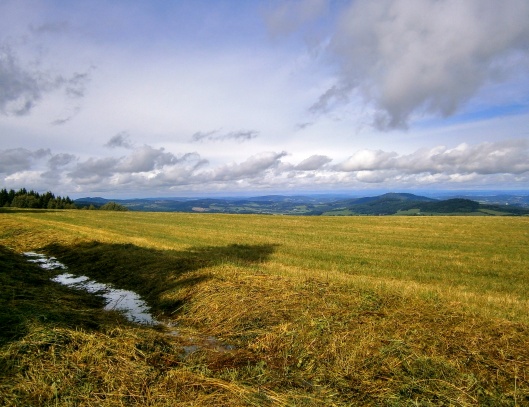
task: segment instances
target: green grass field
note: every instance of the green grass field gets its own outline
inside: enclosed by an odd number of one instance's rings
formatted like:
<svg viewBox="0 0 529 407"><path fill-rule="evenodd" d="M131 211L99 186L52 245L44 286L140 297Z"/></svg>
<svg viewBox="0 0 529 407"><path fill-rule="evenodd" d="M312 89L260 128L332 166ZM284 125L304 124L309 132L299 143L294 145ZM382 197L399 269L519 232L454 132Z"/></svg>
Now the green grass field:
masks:
<svg viewBox="0 0 529 407"><path fill-rule="evenodd" d="M81 211L45 211L5 210L0 213L0 266L2 311L0 317L0 404L8 406L34 405L51 406L435 406L529 406L529 217L309 217ZM139 326L126 321L119 313L102 311L102 299L49 281L58 271L45 271L27 262L20 253L31 250L55 256L74 273L138 292L148 302L157 318L176 324L178 335L162 327Z"/></svg>

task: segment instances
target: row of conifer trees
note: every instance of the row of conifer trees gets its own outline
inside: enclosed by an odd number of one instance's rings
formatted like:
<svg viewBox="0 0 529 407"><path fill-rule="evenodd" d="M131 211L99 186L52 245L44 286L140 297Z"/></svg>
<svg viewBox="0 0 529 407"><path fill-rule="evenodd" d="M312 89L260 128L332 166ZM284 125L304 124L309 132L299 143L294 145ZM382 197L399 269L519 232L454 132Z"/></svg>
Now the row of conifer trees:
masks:
<svg viewBox="0 0 529 407"><path fill-rule="evenodd" d="M25 187L17 191L4 188L0 190L0 207L26 208L33 209L95 209L115 211L127 211L129 208L111 201L104 204L96 206L92 205L79 207L75 205L74 201L67 196L63 197L59 196L55 196L52 192L39 193L33 190L28 191Z"/></svg>
<svg viewBox="0 0 529 407"><path fill-rule="evenodd" d="M12 189L8 191L8 190L4 188L0 190L0 207L32 208L37 209L77 209L72 199L67 196L66 197L56 196L51 192L47 192L42 194L32 190L28 191L24 187L17 191Z"/></svg>

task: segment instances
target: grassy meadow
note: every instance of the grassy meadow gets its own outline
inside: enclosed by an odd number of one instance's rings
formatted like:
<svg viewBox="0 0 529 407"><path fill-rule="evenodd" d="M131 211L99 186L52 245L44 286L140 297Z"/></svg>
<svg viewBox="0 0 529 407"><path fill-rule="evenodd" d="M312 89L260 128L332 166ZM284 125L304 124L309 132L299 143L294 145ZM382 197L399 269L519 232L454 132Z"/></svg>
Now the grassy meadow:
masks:
<svg viewBox="0 0 529 407"><path fill-rule="evenodd" d="M0 214L0 404L8 406L493 406L529 406L529 217L316 217L89 211L75 210L4 210ZM103 299L50 281L59 271L47 271L27 262L21 253L31 250L57 257L71 272L138 292L149 304L155 317L174 325L175 329L135 325L116 312L102 311Z"/></svg>

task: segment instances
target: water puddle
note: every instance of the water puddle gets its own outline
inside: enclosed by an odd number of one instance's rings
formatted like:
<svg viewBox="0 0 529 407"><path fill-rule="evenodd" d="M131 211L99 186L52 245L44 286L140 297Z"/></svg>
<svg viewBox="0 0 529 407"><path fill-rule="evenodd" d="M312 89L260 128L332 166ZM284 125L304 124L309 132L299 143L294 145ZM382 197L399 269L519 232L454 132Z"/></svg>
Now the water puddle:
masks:
<svg viewBox="0 0 529 407"><path fill-rule="evenodd" d="M132 291L114 288L107 284L99 283L84 276L75 276L69 273L63 273L52 278L52 281L74 288L81 289L96 294L101 295L106 301L105 310L116 310L122 312L126 318L130 321L142 324L154 325L160 323L151 316L147 305L138 294ZM53 257L46 257L45 255L33 252L24 252L24 256L28 257L28 261L38 264L42 268L48 270L67 270L66 266Z"/></svg>
<svg viewBox="0 0 529 407"><path fill-rule="evenodd" d="M67 272L65 272L52 278L52 280L63 285L102 296L106 301L105 310L116 310L122 312L128 320L137 323L148 325L164 325L168 330L168 335L181 336L173 323L166 323L156 320L150 313L149 308L137 293L132 291L114 288L110 285L91 280L86 276L76 276ZM217 338L211 336L203 339L188 337L190 344L183 347L185 357L202 349L212 349L219 352L228 352L234 350L235 347L221 343ZM58 261L55 257L48 257L43 254L32 252L26 252L22 254L27 258L29 262L35 263L45 270L67 270L66 266Z"/></svg>
<svg viewBox="0 0 529 407"><path fill-rule="evenodd" d="M27 257L28 257L28 261L34 263L38 264L42 268L48 270L62 269L66 270L67 269L65 265L57 261L56 257L46 257L45 255L33 252L26 252L22 254Z"/></svg>
<svg viewBox="0 0 529 407"><path fill-rule="evenodd" d="M81 276L77 277L68 273L62 273L51 280L70 287L81 289L96 294L101 295L106 301L105 310L114 310L121 311L127 319L133 322L152 325L159 323L151 316L148 306L137 293L127 290L111 288L111 286L94 281L85 276Z"/></svg>

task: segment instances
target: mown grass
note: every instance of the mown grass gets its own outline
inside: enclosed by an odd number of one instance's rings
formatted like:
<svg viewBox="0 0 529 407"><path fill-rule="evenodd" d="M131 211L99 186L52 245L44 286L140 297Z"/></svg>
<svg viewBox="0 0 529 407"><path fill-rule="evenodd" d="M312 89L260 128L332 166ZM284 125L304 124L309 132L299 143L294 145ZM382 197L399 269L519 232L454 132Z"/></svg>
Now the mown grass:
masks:
<svg viewBox="0 0 529 407"><path fill-rule="evenodd" d="M7 211L0 213L1 305L1 405L76 405L83 406L168 405L284 406L529 405L529 328L527 279L529 271L529 218L483 217L309 217L70 211ZM140 292L158 318L177 323L178 336L161 327L142 327L127 322L119 314L100 311L101 299L51 283L52 274L24 261L21 251L35 250L56 256L69 267L69 271Z"/></svg>

